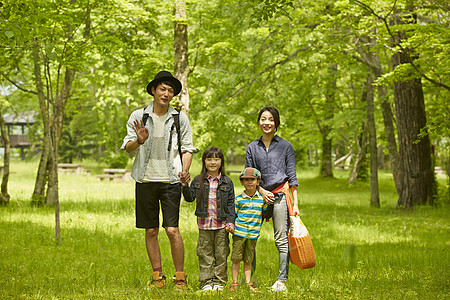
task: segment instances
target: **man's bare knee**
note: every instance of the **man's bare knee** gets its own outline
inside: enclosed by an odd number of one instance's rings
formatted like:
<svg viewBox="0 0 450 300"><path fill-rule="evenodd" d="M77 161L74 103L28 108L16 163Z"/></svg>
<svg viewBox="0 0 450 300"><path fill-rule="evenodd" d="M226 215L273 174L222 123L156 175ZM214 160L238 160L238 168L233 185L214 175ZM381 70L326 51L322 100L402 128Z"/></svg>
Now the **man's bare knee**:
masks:
<svg viewBox="0 0 450 300"><path fill-rule="evenodd" d="M146 231L146 238L149 239L154 239L158 237L159 229L160 228L147 228Z"/></svg>
<svg viewBox="0 0 450 300"><path fill-rule="evenodd" d="M175 239L179 237L180 235L181 237L180 232L178 227L166 227L165 229L166 233L170 240L171 239Z"/></svg>

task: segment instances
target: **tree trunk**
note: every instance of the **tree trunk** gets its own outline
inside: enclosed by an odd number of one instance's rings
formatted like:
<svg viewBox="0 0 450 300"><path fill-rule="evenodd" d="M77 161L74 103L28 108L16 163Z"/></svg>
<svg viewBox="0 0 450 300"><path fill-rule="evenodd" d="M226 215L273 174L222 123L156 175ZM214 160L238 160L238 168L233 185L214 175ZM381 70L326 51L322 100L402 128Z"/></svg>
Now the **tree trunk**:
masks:
<svg viewBox="0 0 450 300"><path fill-rule="evenodd" d="M328 136L328 135L331 131L332 130L328 126L324 126L324 132L322 135L322 153L320 171L320 175L323 177L333 177L332 168L332 141Z"/></svg>
<svg viewBox="0 0 450 300"><path fill-rule="evenodd" d="M387 94L388 94L386 86L378 86L378 96L381 101L381 106L383 118L385 135L386 135L387 143L393 176L394 181L397 193L399 196L401 193L401 181L399 159L396 137L395 136L394 118L390 103L389 102Z"/></svg>
<svg viewBox="0 0 450 300"><path fill-rule="evenodd" d="M64 118L65 106L70 93L71 88L75 75L75 69L66 68L63 85L61 88L61 92L56 96L56 100L53 106L52 120L50 123L50 150L48 174L48 189L45 203L48 205L55 205L59 203L58 190L58 154L59 144L61 136Z"/></svg>
<svg viewBox="0 0 450 300"><path fill-rule="evenodd" d="M426 126L426 117L423 91L420 79L413 79L394 82L394 91L395 113L397 121L397 126L399 149L401 184L401 192L397 204L411 209L414 205L433 204L435 195L435 184L434 171L432 165L430 140L428 134L418 142L418 135L422 129ZM391 57L393 69L402 64L411 63L413 59L406 49L395 54ZM396 37L396 44L399 44L405 35L401 32ZM394 22L400 23L397 19Z"/></svg>
<svg viewBox="0 0 450 300"><path fill-rule="evenodd" d="M175 13L174 36L174 76L180 80L182 84L182 91L180 92L179 99L182 105L182 109L188 116L189 110L189 102L188 77L190 70L189 71L188 54L188 28L187 24L186 1L184 0L175 0Z"/></svg>
<svg viewBox="0 0 450 300"><path fill-rule="evenodd" d="M331 125L327 122L332 119L334 115L335 96L337 91L336 82L336 77L337 67L334 63L330 68L331 77L328 81L325 96L326 101L324 111L325 109L325 124L321 127L322 143L322 157L320 169L320 175L323 177L333 177L332 166L332 140L329 136L331 132Z"/></svg>
<svg viewBox="0 0 450 300"><path fill-rule="evenodd" d="M388 91L386 85L378 85L377 92L378 90L378 99L380 99L387 142L392 168L393 177L396 188L398 194L400 194L401 190L399 170L399 164L397 144L395 134L394 120L392 111L388 96ZM373 50L377 45L376 39L368 37L360 37L358 44L358 52L360 53L362 62L368 66L375 76L375 78L379 78L384 74L378 52ZM377 32L373 32L374 36Z"/></svg>
<svg viewBox="0 0 450 300"><path fill-rule="evenodd" d="M44 203L45 199L45 189L47 181L47 176L48 164L50 139L49 124L49 111L46 102L42 80L39 50L39 47L36 43L33 48L34 72L35 82L40 108L41 116L43 121L43 125L44 133L42 145L42 151L35 183L34 190L32 196L32 203L36 204L40 204Z"/></svg>
<svg viewBox="0 0 450 300"><path fill-rule="evenodd" d="M367 127L365 123L363 126L361 135L359 139L355 137L355 139L358 150L356 155L354 164L350 175L348 181L349 184L355 184L358 176L359 171L363 162L364 162L364 158L366 154L367 137Z"/></svg>
<svg viewBox="0 0 450 300"><path fill-rule="evenodd" d="M1 133L3 141L4 151L3 173L1 187L0 201L0 205L5 205L9 204L10 198L8 191L9 170L10 158L10 142L9 137L3 116L2 110L0 107L0 123Z"/></svg>
<svg viewBox="0 0 450 300"><path fill-rule="evenodd" d="M374 88L373 84L374 76L369 70L366 86L367 93L366 94L367 104L366 108L367 114L367 124L369 135L370 157L370 189L371 201L370 199L371 206L380 207L379 193L378 180L378 154L377 145L376 128L374 114Z"/></svg>
<svg viewBox="0 0 450 300"><path fill-rule="evenodd" d="M400 168L402 189L398 201L399 206L411 207L415 205L426 204L433 204L435 183L433 174L431 158L431 149L428 135L423 138L417 143L415 143L421 130L426 124L426 120L423 93L420 79L414 79L406 82L394 82L394 88L395 110L397 121L397 127L399 139L399 146ZM398 62L398 58L394 56L393 61Z"/></svg>

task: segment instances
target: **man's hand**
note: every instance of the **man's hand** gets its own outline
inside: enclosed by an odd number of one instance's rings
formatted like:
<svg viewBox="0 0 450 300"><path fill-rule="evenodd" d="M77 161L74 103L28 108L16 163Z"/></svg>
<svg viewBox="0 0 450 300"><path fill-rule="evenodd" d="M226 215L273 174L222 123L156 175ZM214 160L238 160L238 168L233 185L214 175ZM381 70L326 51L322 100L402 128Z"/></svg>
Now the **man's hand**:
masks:
<svg viewBox="0 0 450 300"><path fill-rule="evenodd" d="M132 127L136 133L138 139L138 143L142 144L147 140L149 136L149 132L147 128L145 128L145 127L142 120L134 120L134 126L132 126Z"/></svg>
<svg viewBox="0 0 450 300"><path fill-rule="evenodd" d="M189 172L185 171L181 171L183 172L179 172L178 175L180 179L181 184L185 186L186 185L190 182L190 176Z"/></svg>

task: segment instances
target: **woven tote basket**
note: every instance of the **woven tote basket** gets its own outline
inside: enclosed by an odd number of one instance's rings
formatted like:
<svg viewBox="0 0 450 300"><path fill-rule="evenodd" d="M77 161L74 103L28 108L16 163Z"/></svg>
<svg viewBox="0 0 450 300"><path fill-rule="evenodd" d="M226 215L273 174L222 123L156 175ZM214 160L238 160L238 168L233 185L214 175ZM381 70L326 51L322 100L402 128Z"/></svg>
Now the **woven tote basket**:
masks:
<svg viewBox="0 0 450 300"><path fill-rule="evenodd" d="M296 235L292 237L291 232L288 232L289 253L290 257L290 261L301 269L306 269L314 267L316 264L316 258L311 238L305 226L301 220L299 216L294 216L290 193L289 184L287 182L282 185L276 188L272 193L283 192L286 196L286 200L291 223L291 231ZM292 222L296 222L295 226ZM297 228L297 232L293 227Z"/></svg>
<svg viewBox="0 0 450 300"><path fill-rule="evenodd" d="M290 261L301 269L306 269L314 267L316 264L316 259L311 238L308 232L307 236L299 237L294 237L288 232L289 251L290 257Z"/></svg>

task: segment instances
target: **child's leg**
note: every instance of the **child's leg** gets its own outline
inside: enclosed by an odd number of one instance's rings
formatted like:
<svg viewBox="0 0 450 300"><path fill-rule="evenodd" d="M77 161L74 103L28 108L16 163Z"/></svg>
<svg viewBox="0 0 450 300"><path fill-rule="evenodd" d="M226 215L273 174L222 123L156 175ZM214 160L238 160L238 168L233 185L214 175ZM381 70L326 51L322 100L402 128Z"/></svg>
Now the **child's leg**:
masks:
<svg viewBox="0 0 450 300"><path fill-rule="evenodd" d="M224 228L219 230L215 231L215 242L214 249L215 254L214 273L215 277L214 284L222 285L226 285L228 280L227 273L227 259L230 253L229 240L229 234Z"/></svg>
<svg viewBox="0 0 450 300"><path fill-rule="evenodd" d="M244 274L246 283L250 283L251 281L252 268L251 263L248 263L244 262Z"/></svg>
<svg viewBox="0 0 450 300"><path fill-rule="evenodd" d="M244 239L241 237L234 235L233 236L233 249L231 257L232 265L232 280L237 282L238 278L240 266L240 263L243 259Z"/></svg>
<svg viewBox="0 0 450 300"><path fill-rule="evenodd" d="M233 262L232 265L232 279L233 281L237 281L238 279L239 272L240 266L240 262Z"/></svg>
<svg viewBox="0 0 450 300"><path fill-rule="evenodd" d="M252 270L252 262L254 258L254 254L255 252L257 239L246 239L245 241L244 254L244 274L246 282L249 283L251 282Z"/></svg>
<svg viewBox="0 0 450 300"><path fill-rule="evenodd" d="M205 230L199 230L199 236L197 246L197 254L199 262L199 266L200 274L199 273L200 288L207 284L211 284L214 277L213 273L214 263L214 238L211 231Z"/></svg>

